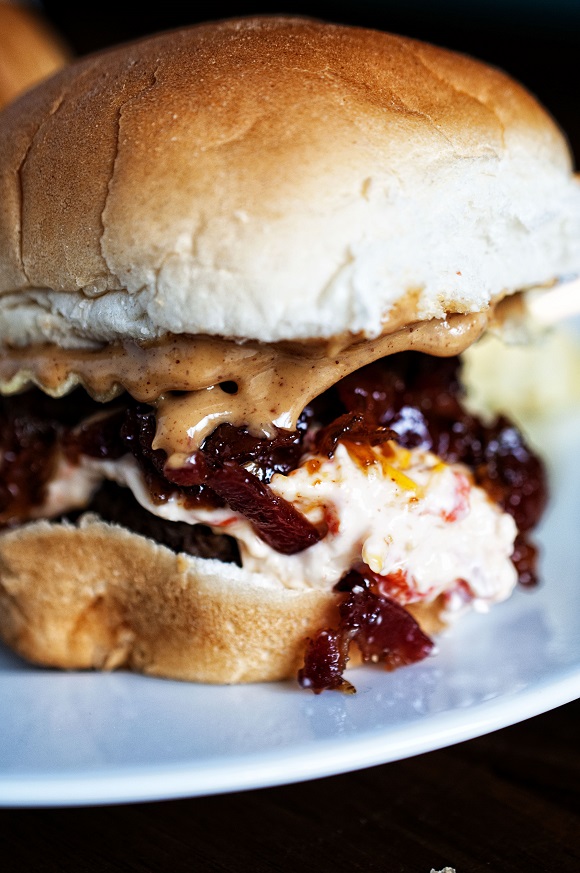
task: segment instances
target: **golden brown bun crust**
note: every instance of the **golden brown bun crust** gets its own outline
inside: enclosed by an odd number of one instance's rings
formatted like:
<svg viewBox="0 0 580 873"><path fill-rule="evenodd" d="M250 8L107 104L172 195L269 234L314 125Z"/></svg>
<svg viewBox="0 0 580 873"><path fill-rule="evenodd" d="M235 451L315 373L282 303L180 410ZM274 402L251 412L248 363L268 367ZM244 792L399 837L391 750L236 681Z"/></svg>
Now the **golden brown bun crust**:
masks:
<svg viewBox="0 0 580 873"><path fill-rule="evenodd" d="M39 522L0 536L0 638L15 651L32 662L67 669L111 669L123 667L151 675L209 683L241 683L294 677L302 662L306 638L322 627L337 626L337 596L330 592L275 589L253 584L252 576L236 567L175 554L150 540L87 515L79 527ZM430 633L439 628L427 610L418 618Z"/></svg>
<svg viewBox="0 0 580 873"><path fill-rule="evenodd" d="M55 72L71 59L71 52L64 42L38 10L18 3L0 2L0 106L6 104L27 89Z"/></svg>
<svg viewBox="0 0 580 873"><path fill-rule="evenodd" d="M334 597L316 592L300 593L251 587L231 582L231 573L238 577L237 569L214 562L199 562L177 554L143 537L95 520L78 528L41 522L0 537L0 635L16 652L35 662L63 668L87 668L108 669L123 666L145 673L193 681L227 683L277 679L294 674L305 636L333 620Z"/></svg>
<svg viewBox="0 0 580 873"><path fill-rule="evenodd" d="M0 119L0 292L20 295L29 288L60 292L62 297L34 301L37 309L26 312L32 336L57 337L73 319L77 333L106 340L129 335L143 340L168 333L209 333L271 341L338 335L349 329L377 334L391 307L419 287L418 318L486 309L489 300L572 269L571 243L580 205L570 174L570 156L563 136L541 105L522 87L501 72L461 55L391 34L300 19L267 17L207 24L162 34L91 56L73 64L8 108Z"/></svg>

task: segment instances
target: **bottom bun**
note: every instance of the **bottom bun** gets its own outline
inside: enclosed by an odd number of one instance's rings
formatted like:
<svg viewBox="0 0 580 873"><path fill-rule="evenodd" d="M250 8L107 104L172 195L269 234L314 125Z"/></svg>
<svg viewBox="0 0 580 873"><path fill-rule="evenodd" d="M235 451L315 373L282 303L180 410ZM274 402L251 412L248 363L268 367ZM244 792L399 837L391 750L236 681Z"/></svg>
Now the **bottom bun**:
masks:
<svg viewBox="0 0 580 873"><path fill-rule="evenodd" d="M177 554L151 540L87 513L77 525L40 521L0 535L0 637L16 652L34 663L68 669L112 669L123 667L151 675L198 682L228 684L294 678L303 661L306 639L324 627L337 627L341 595L328 591L286 589L270 578L246 571L236 565ZM431 634L441 629L436 603L410 609L425 631ZM349 667L361 662L357 652L352 652Z"/></svg>

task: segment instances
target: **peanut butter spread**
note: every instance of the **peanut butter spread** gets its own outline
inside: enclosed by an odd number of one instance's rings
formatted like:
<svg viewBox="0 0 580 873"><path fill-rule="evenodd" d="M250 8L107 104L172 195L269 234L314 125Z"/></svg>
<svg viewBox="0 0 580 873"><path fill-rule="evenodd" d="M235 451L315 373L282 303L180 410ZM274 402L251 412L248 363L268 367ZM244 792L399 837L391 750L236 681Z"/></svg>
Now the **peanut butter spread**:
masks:
<svg viewBox="0 0 580 873"><path fill-rule="evenodd" d="M157 430L154 447L166 450L170 466L180 466L218 424L225 422L248 427L253 434L273 437L277 428L293 429L302 410L310 401L346 375L384 356L411 349L439 356L449 356L461 353L481 335L493 313L491 309L485 312L449 315L446 319L418 322L372 340L346 341L340 346L305 344L286 345L242 342L207 336L172 335L154 344L143 345L130 341L93 350L70 350L51 345L12 349L0 358L0 387L4 393L15 393L34 383L51 396L62 396L80 383L97 399L107 400L126 390L136 399L157 406Z"/></svg>

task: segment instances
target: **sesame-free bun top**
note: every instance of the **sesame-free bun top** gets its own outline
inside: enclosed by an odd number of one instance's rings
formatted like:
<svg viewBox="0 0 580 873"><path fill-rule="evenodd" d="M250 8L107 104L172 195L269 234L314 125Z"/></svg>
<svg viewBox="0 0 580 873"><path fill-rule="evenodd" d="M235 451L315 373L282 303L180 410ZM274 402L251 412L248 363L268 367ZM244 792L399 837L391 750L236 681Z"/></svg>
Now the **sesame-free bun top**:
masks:
<svg viewBox="0 0 580 873"><path fill-rule="evenodd" d="M482 310L503 295L580 271L580 187L574 179L566 141L548 114L527 91L502 72L464 56L409 39L369 30L288 17L259 17L217 22L167 32L90 56L68 67L5 109L0 119L0 339L8 345L50 341L73 347L129 337L145 340L171 333L210 334L270 341L331 337L348 331L374 336L388 328L393 306L405 307L411 320Z"/></svg>

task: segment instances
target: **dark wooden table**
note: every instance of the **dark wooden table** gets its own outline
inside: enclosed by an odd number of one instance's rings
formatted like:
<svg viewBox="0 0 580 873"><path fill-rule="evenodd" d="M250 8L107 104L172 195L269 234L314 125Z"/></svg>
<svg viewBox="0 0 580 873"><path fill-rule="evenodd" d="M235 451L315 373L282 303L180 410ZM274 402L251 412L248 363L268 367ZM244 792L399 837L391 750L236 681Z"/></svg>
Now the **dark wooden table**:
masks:
<svg viewBox="0 0 580 873"><path fill-rule="evenodd" d="M139 871L145 873L279 871L429 873L448 865L463 873L580 873L580 705L578 701L531 720L466 743L404 761L344 775L282 787L196 799L92 808L0 810L0 869L13 873ZM217 4L209 8L167 1L148 11L138 5L108 2L78 7L47 0L44 11L79 54L137 35L199 19L260 11L294 11L395 30L469 52L503 67L526 83L546 104L567 131L576 156L580 155L580 116L578 109L579 19L512 17L494 19L480 11L470 18L471 5L412 3L406 13L401 3L285 3L283 7L266 2ZM497 14L499 4L486 4Z"/></svg>
<svg viewBox="0 0 580 873"><path fill-rule="evenodd" d="M460 873L579 873L580 857L580 705L578 701L525 722L478 739L415 758L344 775L270 789L178 801L72 809L0 810L1 870L41 873L113 873L119 871L162 873L221 871L225 873L269 873L280 871L425 873L450 865Z"/></svg>

